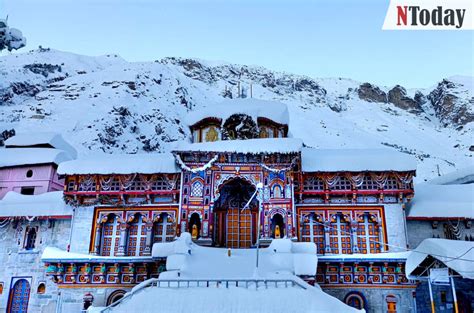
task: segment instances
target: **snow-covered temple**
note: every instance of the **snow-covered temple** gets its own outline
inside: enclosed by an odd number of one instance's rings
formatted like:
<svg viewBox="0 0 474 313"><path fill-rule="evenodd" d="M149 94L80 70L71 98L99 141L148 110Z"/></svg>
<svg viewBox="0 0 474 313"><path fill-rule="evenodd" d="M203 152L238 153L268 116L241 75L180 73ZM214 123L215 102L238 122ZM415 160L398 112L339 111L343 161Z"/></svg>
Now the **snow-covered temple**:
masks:
<svg viewBox="0 0 474 313"><path fill-rule="evenodd" d="M271 245L277 238L295 243L314 243L317 259L314 263L314 273L284 267L287 272L307 285L320 286L325 293L338 299L349 306L371 312L415 312L415 293L417 282L406 277L405 269L410 239L407 217L416 228L420 214L425 214L426 207L421 205L432 193L421 199L416 198L413 181L416 171L416 162L411 156L388 149L373 150L323 149L308 147L300 139L291 137L288 111L284 104L252 99L227 100L189 115L186 121L191 133L191 141L178 143L168 154L105 155L74 159L75 155L61 161L57 170L60 180L64 179L64 206L70 214L69 222L56 231L63 232L66 227L70 233L45 245L39 242L49 288L57 291L50 299L65 312L82 309L84 295L92 296L94 306L109 306L139 284L147 284L148 280L169 278L171 263L186 256L173 257L152 253L154 246L175 241L177 237L189 235L194 248L188 251L194 256L205 251L221 251L238 256L254 252L258 241L264 253L272 253ZM173 278L223 279L228 277L216 277L217 273L230 273L221 267L213 272L213 262L203 271L206 262L193 265L197 272L190 276L189 271L173 268ZM11 221L14 214L0 212L0 221ZM47 311L47 300L41 299L34 305ZM8 195L0 204L2 211L14 197ZM256 279L242 269L242 276L231 279ZM54 220L55 214L65 215L52 207L48 210L55 210L47 220ZM0 308L12 305L12 300L2 301ZM474 216L462 215L467 226ZM31 289L38 283L30 280ZM38 232L48 232L39 226ZM13 283L4 289L14 288Z"/></svg>

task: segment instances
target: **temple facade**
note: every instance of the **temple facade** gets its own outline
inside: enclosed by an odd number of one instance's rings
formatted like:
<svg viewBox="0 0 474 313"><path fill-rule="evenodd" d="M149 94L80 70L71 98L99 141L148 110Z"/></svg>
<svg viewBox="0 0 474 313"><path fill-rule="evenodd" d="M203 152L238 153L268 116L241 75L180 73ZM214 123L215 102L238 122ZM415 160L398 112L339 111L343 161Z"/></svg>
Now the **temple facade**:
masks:
<svg viewBox="0 0 474 313"><path fill-rule="evenodd" d="M254 249L259 241L261 247L268 246L274 238L288 238L296 242L314 242L317 248L318 260L316 275L300 277L312 284L318 284L326 292L351 306L371 312L415 312L415 296L426 297L421 285L404 276L409 247L413 248L426 236L419 229L443 230L448 226L434 227L441 223L452 224L452 220L426 216L416 197L413 182L417 163L409 155L386 149L324 149L308 146L301 140L291 136L291 127L287 107L281 103L248 99L238 99L211 106L206 110L190 113L186 121L189 127L190 141L176 143L169 152L127 155L98 155L76 158L67 144L60 144L51 137L28 141L25 137L1 151L6 157L2 171L26 171L18 186L29 184L27 171L36 166L50 166L50 181L55 181L63 189L59 193L55 184L32 195L18 195L20 189L11 189L0 202L0 225L5 235L1 250L6 267L0 278L3 296L0 302L0 308L12 312L36 311L47 312L72 312L81 310L86 299L96 306L111 305L139 283L159 276L166 268L166 259L152 256L153 243L171 242L184 231L190 233L194 243L205 246L235 249ZM46 149L45 160L35 164L13 155L22 149ZM461 236L471 239L470 216L457 224L464 229Z"/></svg>

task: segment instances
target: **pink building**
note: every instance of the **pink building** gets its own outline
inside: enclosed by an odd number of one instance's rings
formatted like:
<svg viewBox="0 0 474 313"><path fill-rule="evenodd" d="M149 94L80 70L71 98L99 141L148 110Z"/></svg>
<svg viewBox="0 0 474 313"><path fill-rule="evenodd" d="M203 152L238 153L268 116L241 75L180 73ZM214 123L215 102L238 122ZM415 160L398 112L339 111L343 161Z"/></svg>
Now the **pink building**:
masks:
<svg viewBox="0 0 474 313"><path fill-rule="evenodd" d="M2 199L8 191L13 191L27 195L40 194L45 192L62 190L64 181L58 178L57 171L57 167L61 162L70 160L75 158L77 154L74 148L65 141L60 135L52 133L39 133L31 135L21 134L13 137L6 141L6 147L0 150L0 199Z"/></svg>

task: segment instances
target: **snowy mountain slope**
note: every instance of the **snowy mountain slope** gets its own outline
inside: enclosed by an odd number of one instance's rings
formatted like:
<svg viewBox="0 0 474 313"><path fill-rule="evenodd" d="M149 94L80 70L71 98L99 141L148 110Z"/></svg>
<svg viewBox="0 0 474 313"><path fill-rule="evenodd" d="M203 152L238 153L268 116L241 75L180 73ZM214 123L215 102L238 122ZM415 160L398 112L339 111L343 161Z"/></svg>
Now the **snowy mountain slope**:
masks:
<svg viewBox="0 0 474 313"><path fill-rule="evenodd" d="M141 153L153 151L167 151L178 141L188 137L189 131L183 121L188 111L197 110L220 101L224 95L236 97L240 94L268 100L277 100L288 104L290 115L290 134L303 139L307 145L330 148L371 148L385 146L415 155L419 161L417 180L424 180L438 175L438 169L441 174L473 164L472 142L474 101L473 77L455 77L442 80L439 84L426 90L405 90L402 86L386 87L340 78L310 78L298 75L276 72L263 68L187 59L166 58L155 62L130 63L115 55L91 57L45 49L0 57L0 132L13 129L17 132L58 131L77 148L82 155L96 151Z"/></svg>

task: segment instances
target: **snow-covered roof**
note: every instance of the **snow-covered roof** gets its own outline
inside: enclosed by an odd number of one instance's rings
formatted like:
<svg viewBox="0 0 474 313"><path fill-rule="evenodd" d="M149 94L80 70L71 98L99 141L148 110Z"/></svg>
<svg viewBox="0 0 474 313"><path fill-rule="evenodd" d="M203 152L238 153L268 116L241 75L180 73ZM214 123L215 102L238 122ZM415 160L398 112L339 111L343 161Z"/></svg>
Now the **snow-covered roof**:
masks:
<svg viewBox="0 0 474 313"><path fill-rule="evenodd" d="M400 252L387 252L371 254L346 254L330 255L326 255L318 256L318 260L321 262L326 261L345 261L345 262L366 260L377 261L393 261L406 260L411 252L409 251L404 251Z"/></svg>
<svg viewBox="0 0 474 313"><path fill-rule="evenodd" d="M441 218L474 218L474 184L456 185L434 185L424 183L426 184L421 184L415 185L415 195L414 197L408 206L408 218L414 219L421 218L428 218L432 219Z"/></svg>
<svg viewBox="0 0 474 313"><path fill-rule="evenodd" d="M174 156L170 153L156 153L152 154L125 154L119 155L101 154L93 155L83 158L62 163L58 168L58 174L63 175L86 174L127 174L138 173L142 174L165 173L179 173L180 171L175 161Z"/></svg>
<svg viewBox="0 0 474 313"><path fill-rule="evenodd" d="M302 148L302 168L303 172L326 172L349 171L353 172L370 171L416 171L416 161L412 156L389 149L330 149Z"/></svg>
<svg viewBox="0 0 474 313"><path fill-rule="evenodd" d="M0 151L0 168L6 167L21 166L25 165L48 164L52 163L56 164L60 164L62 162L68 161L72 159L70 155L64 151L52 148L2 148Z"/></svg>
<svg viewBox="0 0 474 313"><path fill-rule="evenodd" d="M245 114L250 116L255 120L260 117L266 118L278 123L287 125L289 122L289 113L286 105L280 102L256 99L254 98L246 98L242 99L226 99L222 102L217 104L212 104L193 112L189 113L186 119L186 123L190 126L192 126L206 118L213 117L225 120L234 114Z"/></svg>
<svg viewBox="0 0 474 313"><path fill-rule="evenodd" d="M458 184L474 184L474 166L470 166L468 167L459 169L455 171L441 176L433 179L428 182L431 184L443 185Z"/></svg>
<svg viewBox="0 0 474 313"><path fill-rule="evenodd" d="M72 158L77 158L77 153L76 149L72 146L59 134L51 132L37 132L35 133L28 133L18 134L12 137L5 141L6 148L13 148L22 147L24 148L47 145L53 148L65 151L65 152L69 153Z"/></svg>
<svg viewBox="0 0 474 313"><path fill-rule="evenodd" d="M120 263L138 261L151 260L151 257L117 257L111 258L107 256L99 256L81 253L68 252L55 247L46 247L43 252L41 259L42 262L66 262L70 261L81 262L116 262Z"/></svg>
<svg viewBox="0 0 474 313"><path fill-rule="evenodd" d="M407 259L406 266L406 276L416 276L415 271L420 271L420 265L422 265L423 261L430 256L442 262L446 266L450 268L462 276L463 278L474 279L474 272L473 268L474 260L474 242L458 240L453 240L433 238L429 238L422 241L418 247L414 250L411 253ZM425 275L430 271L425 271L425 265L422 269Z"/></svg>
<svg viewBox="0 0 474 313"><path fill-rule="evenodd" d="M295 138L263 138L259 139L237 140L225 140L212 142L196 143L192 143L184 142L180 143L173 151L180 152L225 152L250 154L271 153L282 153L280 154L296 153L301 151L303 144L302 140Z"/></svg>
<svg viewBox="0 0 474 313"><path fill-rule="evenodd" d="M15 217L19 216L36 217L61 216L66 217L72 215L72 209L64 203L62 191L49 192L36 195L23 195L13 191L9 191L0 202L0 217Z"/></svg>

